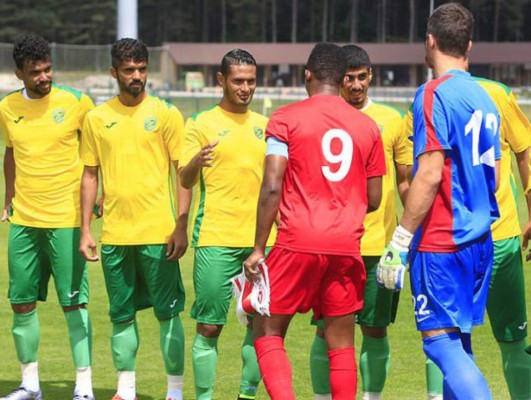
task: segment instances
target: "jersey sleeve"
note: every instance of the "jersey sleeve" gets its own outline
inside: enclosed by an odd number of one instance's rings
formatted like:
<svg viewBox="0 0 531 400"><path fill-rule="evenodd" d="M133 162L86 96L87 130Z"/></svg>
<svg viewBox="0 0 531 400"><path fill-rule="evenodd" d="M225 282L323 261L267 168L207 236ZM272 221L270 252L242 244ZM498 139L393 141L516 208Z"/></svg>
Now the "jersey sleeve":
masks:
<svg viewBox="0 0 531 400"><path fill-rule="evenodd" d="M393 144L393 148L394 160L397 164L406 165L413 165L413 155L412 141L408 139L409 136L407 124L410 122L412 126L412 115L410 120L408 120L408 116L411 113L409 112L397 122L397 126L398 125L394 131Z"/></svg>
<svg viewBox="0 0 531 400"><path fill-rule="evenodd" d="M280 108L273 113L266 127L266 138L273 137L282 142L287 143L289 142L289 127L286 114L284 108Z"/></svg>
<svg viewBox="0 0 531 400"><path fill-rule="evenodd" d="M12 143L10 139L8 130L6 125L5 120L4 114L0 111L0 131L2 135L3 140L6 147L13 147Z"/></svg>
<svg viewBox="0 0 531 400"><path fill-rule="evenodd" d="M193 118L189 118L186 123L184 129L185 134L184 137L184 141L180 155L179 160L179 168L183 167L189 164L193 157L200 151L203 146L201 139L201 135L197 123Z"/></svg>
<svg viewBox="0 0 531 400"><path fill-rule="evenodd" d="M81 94L81 97L79 103L79 126L83 126L85 117L88 112L94 108L94 104L92 100L89 96L85 94Z"/></svg>
<svg viewBox="0 0 531 400"><path fill-rule="evenodd" d="M502 126L501 128L505 137L513 152L520 153L531 146L531 126L526 116L517 104L517 101L512 91L508 97L508 100L503 111L500 110L500 114Z"/></svg>
<svg viewBox="0 0 531 400"><path fill-rule="evenodd" d="M85 118L81 138L81 149L80 154L82 162L87 166L99 166L100 164L96 143L95 132L95 126L93 119L90 115Z"/></svg>
<svg viewBox="0 0 531 400"><path fill-rule="evenodd" d="M378 129L375 125L372 130L373 142L373 146L369 155L367 164L366 168L367 174L367 178L382 176L386 174L385 156L383 144L381 136Z"/></svg>
<svg viewBox="0 0 531 400"><path fill-rule="evenodd" d="M163 129L163 136L164 140L167 145L171 160L175 161L179 160L184 139L184 120L181 113L174 105L168 108L166 124Z"/></svg>
<svg viewBox="0 0 531 400"><path fill-rule="evenodd" d="M449 123L447 120L444 105L436 91L436 87L441 82L435 81L431 81L419 89L415 98L413 105L414 150L414 157L418 158L421 154L432 151L450 150L449 137Z"/></svg>

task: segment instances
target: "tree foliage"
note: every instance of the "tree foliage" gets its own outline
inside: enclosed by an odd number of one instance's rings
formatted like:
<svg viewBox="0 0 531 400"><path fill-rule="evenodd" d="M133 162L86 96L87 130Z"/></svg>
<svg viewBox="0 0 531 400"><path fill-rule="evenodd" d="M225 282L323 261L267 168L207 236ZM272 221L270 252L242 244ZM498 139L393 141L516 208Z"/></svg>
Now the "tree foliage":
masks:
<svg viewBox="0 0 531 400"><path fill-rule="evenodd" d="M164 42L258 42L263 41L290 42L295 39L299 42L312 42L324 40L339 42L349 42L353 38L361 42L383 41L388 42L423 40L428 14L429 1L420 0L307 0L301 1L275 0L138 0L139 36L150 45L159 45ZM83 44L108 44L116 38L116 0L86 0L82 1L60 0L19 0L15 2L0 1L0 42L12 42L18 35L29 32L38 33L53 42ZM531 25L524 22L531 20L531 0L461 0L472 11L476 19L475 41L531 41ZM435 0L436 7L448 0Z"/></svg>

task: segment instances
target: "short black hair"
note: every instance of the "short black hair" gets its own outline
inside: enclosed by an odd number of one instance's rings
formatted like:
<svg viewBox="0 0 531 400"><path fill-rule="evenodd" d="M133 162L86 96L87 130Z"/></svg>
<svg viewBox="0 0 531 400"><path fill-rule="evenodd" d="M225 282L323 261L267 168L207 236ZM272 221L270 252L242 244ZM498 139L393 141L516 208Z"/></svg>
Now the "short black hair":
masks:
<svg viewBox="0 0 531 400"><path fill-rule="evenodd" d="M371 61L368 54L364 49L356 45L352 44L350 45L346 45L342 47L343 51L344 51L347 62L347 68L350 69L350 68L355 69L363 67L371 68Z"/></svg>
<svg viewBox="0 0 531 400"><path fill-rule="evenodd" d="M42 37L37 35L29 34L18 37L15 41L13 51L13 58L17 68L22 70L26 61L36 62L41 61L47 61L51 60L51 50L48 41Z"/></svg>
<svg viewBox="0 0 531 400"><path fill-rule="evenodd" d="M428 20L427 29L427 33L433 35L436 39L438 48L443 53L455 57L466 57L469 43L472 39L474 24L474 18L470 11L459 3L452 2L444 4L436 8Z"/></svg>
<svg viewBox="0 0 531 400"><path fill-rule="evenodd" d="M256 61L254 57L250 53L245 50L237 48L230 51L223 56L220 67L220 71L224 76L228 75L231 65L238 65L243 64L248 65L252 65L257 66Z"/></svg>
<svg viewBox="0 0 531 400"><path fill-rule="evenodd" d="M119 67L120 64L126 61L131 59L135 62L140 62L144 61L149 62L149 55L147 47L141 40L129 38L123 38L114 42L111 49L112 66L115 68Z"/></svg>
<svg viewBox="0 0 531 400"><path fill-rule="evenodd" d="M345 75L347 68L347 61L343 49L335 44L327 43L318 43L313 49L307 62L306 69L311 72L312 72L316 79L323 82L339 85L342 81Z"/></svg>

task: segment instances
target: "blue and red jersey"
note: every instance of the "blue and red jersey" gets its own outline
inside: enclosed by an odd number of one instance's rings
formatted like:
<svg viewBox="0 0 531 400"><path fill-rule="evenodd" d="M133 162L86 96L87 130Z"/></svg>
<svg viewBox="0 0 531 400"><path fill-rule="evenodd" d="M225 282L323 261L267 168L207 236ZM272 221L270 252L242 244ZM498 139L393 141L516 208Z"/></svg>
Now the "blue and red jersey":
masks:
<svg viewBox="0 0 531 400"><path fill-rule="evenodd" d="M490 226L499 216L497 203L495 197L495 161L501 157L499 132L500 118L495 105L481 86L475 82L469 73L457 70L451 70L446 74L421 86L417 91L413 106L414 130L414 175L418 167L418 156L431 151L445 151L445 159L441 181L432 206L414 236L412 247L421 251L434 252L453 252L481 238L490 231Z"/></svg>

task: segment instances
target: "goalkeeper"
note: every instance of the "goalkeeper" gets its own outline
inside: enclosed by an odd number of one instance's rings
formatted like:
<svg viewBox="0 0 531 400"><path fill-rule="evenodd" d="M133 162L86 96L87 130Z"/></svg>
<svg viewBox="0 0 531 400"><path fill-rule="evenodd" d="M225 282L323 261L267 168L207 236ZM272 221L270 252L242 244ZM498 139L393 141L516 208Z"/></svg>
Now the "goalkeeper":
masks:
<svg viewBox="0 0 531 400"><path fill-rule="evenodd" d="M472 45L473 17L467 9L456 3L447 3L437 8L427 21L426 60L436 78L418 89L413 106L414 128L414 175L401 221L383 255L377 273L377 281L389 289L398 290L402 288L405 259L410 246L411 285L417 328L422 334L425 354L444 372L443 397L459 399L492 399L486 380L473 360L471 344L472 325L482 324L485 310L493 259L493 247L490 226L500 215L494 194L499 170L497 165L500 158L499 115L493 103L466 70L468 53Z"/></svg>

